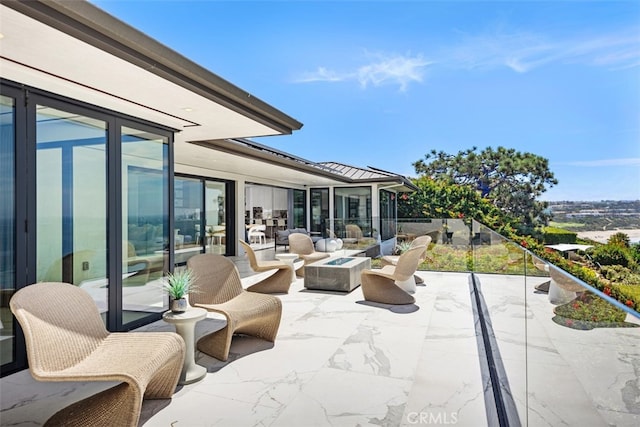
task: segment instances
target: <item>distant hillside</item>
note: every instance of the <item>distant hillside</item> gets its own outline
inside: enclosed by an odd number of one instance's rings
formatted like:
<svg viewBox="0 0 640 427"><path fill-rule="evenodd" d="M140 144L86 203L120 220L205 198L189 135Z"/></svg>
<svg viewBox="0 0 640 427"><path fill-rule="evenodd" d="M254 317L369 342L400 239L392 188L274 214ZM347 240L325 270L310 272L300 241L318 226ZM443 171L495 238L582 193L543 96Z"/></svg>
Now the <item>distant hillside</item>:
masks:
<svg viewBox="0 0 640 427"><path fill-rule="evenodd" d="M552 215L552 225L574 231L592 231L622 229L640 229L640 200L634 201L601 201L597 202L575 201L548 202Z"/></svg>

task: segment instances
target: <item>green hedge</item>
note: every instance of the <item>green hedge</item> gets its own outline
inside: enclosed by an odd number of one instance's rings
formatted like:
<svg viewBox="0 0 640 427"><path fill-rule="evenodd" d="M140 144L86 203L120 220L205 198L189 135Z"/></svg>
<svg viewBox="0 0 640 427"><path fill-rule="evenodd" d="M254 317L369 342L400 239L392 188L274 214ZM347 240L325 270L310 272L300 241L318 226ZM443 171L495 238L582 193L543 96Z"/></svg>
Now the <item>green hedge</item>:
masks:
<svg viewBox="0 0 640 427"><path fill-rule="evenodd" d="M555 244L572 244L576 243L577 233L555 227L545 227L543 230L543 235L544 243L548 245Z"/></svg>

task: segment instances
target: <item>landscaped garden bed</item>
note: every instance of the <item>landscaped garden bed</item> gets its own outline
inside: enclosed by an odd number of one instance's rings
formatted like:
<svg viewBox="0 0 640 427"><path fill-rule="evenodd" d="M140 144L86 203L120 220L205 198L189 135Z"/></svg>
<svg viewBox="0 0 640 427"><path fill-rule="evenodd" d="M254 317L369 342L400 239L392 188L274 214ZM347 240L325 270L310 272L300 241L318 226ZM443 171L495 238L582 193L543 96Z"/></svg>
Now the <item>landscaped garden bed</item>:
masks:
<svg viewBox="0 0 640 427"><path fill-rule="evenodd" d="M573 300L565 304L555 307L554 311L555 315L553 321L558 324L574 329L584 330L588 330L601 327L638 327L639 325L625 321L627 313L623 310L614 306L608 302L590 292L586 291L581 293Z"/></svg>

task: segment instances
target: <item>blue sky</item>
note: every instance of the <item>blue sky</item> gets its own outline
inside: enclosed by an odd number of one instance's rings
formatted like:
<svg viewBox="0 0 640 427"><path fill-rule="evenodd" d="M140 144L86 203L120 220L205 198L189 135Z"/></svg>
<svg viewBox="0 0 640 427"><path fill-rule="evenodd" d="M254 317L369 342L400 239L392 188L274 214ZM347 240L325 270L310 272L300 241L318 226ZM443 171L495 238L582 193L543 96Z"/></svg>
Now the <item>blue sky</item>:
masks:
<svg viewBox="0 0 640 427"><path fill-rule="evenodd" d="M337 161L357 166L372 166L415 177L413 163L433 149L454 153L472 147L502 146L547 157L559 184L543 194L543 200L640 200L640 2L636 1L508 1L255 1L131 1L99 0L96 5L305 124L302 129L292 135L255 139L262 143L313 161Z"/></svg>

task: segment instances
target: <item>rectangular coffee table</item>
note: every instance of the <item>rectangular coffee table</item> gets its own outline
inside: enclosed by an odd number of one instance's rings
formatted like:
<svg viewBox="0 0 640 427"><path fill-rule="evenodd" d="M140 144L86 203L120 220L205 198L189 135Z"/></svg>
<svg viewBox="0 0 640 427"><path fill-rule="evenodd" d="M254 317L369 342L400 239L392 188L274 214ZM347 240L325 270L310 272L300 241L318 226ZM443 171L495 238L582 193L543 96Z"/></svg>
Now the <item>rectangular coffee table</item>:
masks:
<svg viewBox="0 0 640 427"><path fill-rule="evenodd" d="M362 270L371 268L371 259L367 257L332 257L309 264L304 267L304 285L306 289L323 290L350 292L361 284L360 277Z"/></svg>

